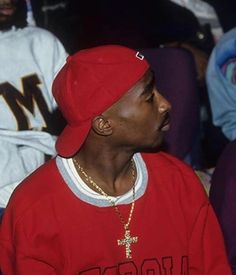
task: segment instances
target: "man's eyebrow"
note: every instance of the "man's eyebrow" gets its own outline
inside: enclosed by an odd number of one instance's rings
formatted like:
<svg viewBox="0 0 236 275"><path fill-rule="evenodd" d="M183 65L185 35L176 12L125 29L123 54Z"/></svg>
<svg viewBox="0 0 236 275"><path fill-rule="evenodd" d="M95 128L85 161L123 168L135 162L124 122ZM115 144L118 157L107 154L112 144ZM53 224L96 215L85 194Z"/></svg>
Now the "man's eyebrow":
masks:
<svg viewBox="0 0 236 275"><path fill-rule="evenodd" d="M146 85L141 95L142 96L151 92L153 89L155 85L155 78L153 73L152 76L148 83Z"/></svg>

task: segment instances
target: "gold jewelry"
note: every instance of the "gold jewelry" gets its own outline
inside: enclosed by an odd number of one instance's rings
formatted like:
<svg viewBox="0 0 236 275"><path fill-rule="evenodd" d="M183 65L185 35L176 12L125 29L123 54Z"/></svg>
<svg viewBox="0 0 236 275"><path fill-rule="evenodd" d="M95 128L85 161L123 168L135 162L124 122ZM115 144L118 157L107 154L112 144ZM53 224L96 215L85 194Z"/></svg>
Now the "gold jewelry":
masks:
<svg viewBox="0 0 236 275"><path fill-rule="evenodd" d="M98 186L88 174L84 171L83 167L79 164L75 158L73 158L73 161L75 165L84 177L87 182L87 183L92 184L93 187L98 190L98 192L106 198L114 208L116 213L124 227L125 232L124 235L124 239L118 240L117 241L118 246L125 246L126 252L126 257L127 259L131 259L132 257L131 244L139 242L138 241L138 237L136 236L134 237L130 236L130 232L129 225L130 225L134 209L135 203L135 167L134 162L135 161L131 160L132 169L133 195L130 212L128 219L126 224L124 218L122 215L118 207L113 200L109 197L107 193L104 192L102 188Z"/></svg>

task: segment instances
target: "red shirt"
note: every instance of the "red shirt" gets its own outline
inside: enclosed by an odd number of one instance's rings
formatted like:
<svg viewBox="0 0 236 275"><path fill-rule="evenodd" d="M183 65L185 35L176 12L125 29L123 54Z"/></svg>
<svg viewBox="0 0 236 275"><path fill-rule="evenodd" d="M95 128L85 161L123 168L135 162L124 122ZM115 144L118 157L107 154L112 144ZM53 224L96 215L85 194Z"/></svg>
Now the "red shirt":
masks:
<svg viewBox="0 0 236 275"><path fill-rule="evenodd" d="M118 246L117 241L124 238L124 229L113 207L98 207L87 203L81 200L71 191L58 170L55 160L50 161L38 169L17 188L12 197L4 215L0 233L0 263L4 275L45 275L49 274L72 275L83 273L85 275L145 274L186 275L204 274L225 275L231 274L227 260L223 241L220 229L205 192L198 179L189 167L172 157L163 153L142 155L146 164L148 173L148 181L147 188L143 196L136 200L134 211L130 226L131 235L138 238L138 243L131 244L132 254L132 259L126 259L125 252L125 246ZM130 204L118 206L127 221L130 209Z"/></svg>

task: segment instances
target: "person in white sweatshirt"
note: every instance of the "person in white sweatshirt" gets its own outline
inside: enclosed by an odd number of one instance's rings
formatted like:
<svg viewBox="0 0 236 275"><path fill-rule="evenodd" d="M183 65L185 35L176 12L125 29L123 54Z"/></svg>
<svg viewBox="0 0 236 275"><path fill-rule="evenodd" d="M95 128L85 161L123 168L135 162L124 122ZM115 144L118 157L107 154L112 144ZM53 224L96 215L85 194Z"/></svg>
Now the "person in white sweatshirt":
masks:
<svg viewBox="0 0 236 275"><path fill-rule="evenodd" d="M51 33L43 29L33 26L32 19L27 23L27 3L29 5L29 1L19 0L0 0L0 92L0 209L5 207L12 192L19 183L30 173L43 163L49 158L55 154L54 144L56 139L53 119L53 115L57 108L51 92L51 84L57 72L61 68L65 61L67 54L61 42Z"/></svg>

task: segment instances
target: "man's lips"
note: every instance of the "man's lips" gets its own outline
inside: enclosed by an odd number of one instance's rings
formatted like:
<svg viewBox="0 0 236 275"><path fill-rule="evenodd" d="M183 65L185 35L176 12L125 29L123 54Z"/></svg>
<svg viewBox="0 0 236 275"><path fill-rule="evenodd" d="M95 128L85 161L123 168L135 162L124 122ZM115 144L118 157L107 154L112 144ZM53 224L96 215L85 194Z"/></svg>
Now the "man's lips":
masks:
<svg viewBox="0 0 236 275"><path fill-rule="evenodd" d="M12 6L9 6L4 5L0 6L0 14L2 15L9 16L13 14L15 10L16 9Z"/></svg>
<svg viewBox="0 0 236 275"><path fill-rule="evenodd" d="M168 131L170 127L170 118L169 113L166 113L162 122L159 128L159 130L164 131Z"/></svg>

